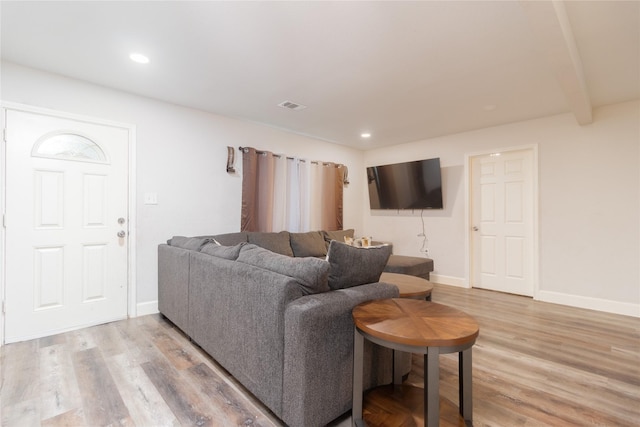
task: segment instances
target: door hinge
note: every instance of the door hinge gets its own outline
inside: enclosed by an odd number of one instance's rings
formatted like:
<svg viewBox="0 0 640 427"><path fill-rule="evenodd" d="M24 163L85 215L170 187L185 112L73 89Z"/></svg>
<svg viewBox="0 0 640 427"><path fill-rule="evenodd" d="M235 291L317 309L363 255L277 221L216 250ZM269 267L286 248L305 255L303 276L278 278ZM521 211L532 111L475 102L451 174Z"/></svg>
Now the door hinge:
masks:
<svg viewBox="0 0 640 427"><path fill-rule="evenodd" d="M6 142L7 142L7 130L5 127L3 130L3 141Z"/></svg>
<svg viewBox="0 0 640 427"><path fill-rule="evenodd" d="M2 314L6 314L5 306L5 302L3 299L2 304Z"/></svg>
<svg viewBox="0 0 640 427"><path fill-rule="evenodd" d="M3 214L2 217L2 227L5 228L6 228L6 214Z"/></svg>

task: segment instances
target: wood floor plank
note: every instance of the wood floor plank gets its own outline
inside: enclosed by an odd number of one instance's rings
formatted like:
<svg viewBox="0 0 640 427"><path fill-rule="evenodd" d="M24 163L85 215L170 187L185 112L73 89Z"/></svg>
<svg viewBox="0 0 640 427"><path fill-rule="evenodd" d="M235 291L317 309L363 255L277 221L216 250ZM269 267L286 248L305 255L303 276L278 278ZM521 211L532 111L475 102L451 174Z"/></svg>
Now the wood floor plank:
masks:
<svg viewBox="0 0 640 427"><path fill-rule="evenodd" d="M130 319L122 321L116 323L116 327L125 347L127 348L127 354L136 359L140 363L160 357L160 352L152 342L148 334L142 332L143 325L147 323L146 318L151 316L144 316L140 318Z"/></svg>
<svg viewBox="0 0 640 427"><path fill-rule="evenodd" d="M136 360L128 354L120 354L106 359L114 380L118 384L118 388L132 419L137 426L152 426L156 427L171 426L180 426L179 422L165 401Z"/></svg>
<svg viewBox="0 0 640 427"><path fill-rule="evenodd" d="M20 401L16 403L5 405L5 402L1 402L3 407L0 411L0 422L3 427L16 427L39 426L41 418L40 411L40 401L38 397L26 400Z"/></svg>
<svg viewBox="0 0 640 427"><path fill-rule="evenodd" d="M86 328L84 329L77 330L66 333L66 338L69 345L75 351L81 351L97 347L93 335L90 330L90 328Z"/></svg>
<svg viewBox="0 0 640 427"><path fill-rule="evenodd" d="M192 354L193 345L186 343L183 345L173 337L172 337L164 330L148 325L150 326L145 326L145 331L147 331L152 341L155 345L173 365L176 369L181 370L187 369L198 364L199 362L197 356Z"/></svg>
<svg viewBox="0 0 640 427"><path fill-rule="evenodd" d="M40 399L40 392L39 388L40 382L39 371L38 340L29 341L16 343L10 346L3 346L1 361L0 378L0 383L2 387L0 391L0 398L3 406L10 405L35 399Z"/></svg>
<svg viewBox="0 0 640 427"><path fill-rule="evenodd" d="M41 417L44 419L48 419L75 409L82 407L82 401L76 378L71 355L68 348L63 344L54 344L39 349L40 367Z"/></svg>
<svg viewBox="0 0 640 427"><path fill-rule="evenodd" d="M83 407L85 411L85 417L88 423L98 426L119 425L133 425L127 408L122 399L117 386L110 373L99 349L94 347L86 350L78 351L73 354L74 367L83 402Z"/></svg>
<svg viewBox="0 0 640 427"><path fill-rule="evenodd" d="M41 424L42 427L71 427L86 426L91 425L86 420L82 409L78 408L60 414L56 416L43 420Z"/></svg>
<svg viewBox="0 0 640 427"><path fill-rule="evenodd" d="M97 347L99 347L102 355L106 358L110 356L121 354L125 352L126 348L123 344L120 334L114 323L105 324L96 326L87 329L86 332L90 333L93 341Z"/></svg>
<svg viewBox="0 0 640 427"><path fill-rule="evenodd" d="M214 426L213 419L216 414L209 414L201 408L205 406L197 392L189 383L183 380L175 369L170 363L163 359L156 359L156 360L143 363L141 366L153 384L180 422L184 425L196 425L200 427L209 426Z"/></svg>
<svg viewBox="0 0 640 427"><path fill-rule="evenodd" d="M249 425L259 427L271 427L278 426L266 417L259 414L253 405L250 406L248 401L241 396L236 389L232 388L228 382L203 362L190 368L183 373L191 383L199 385L201 393L209 398L210 405L215 405L213 412L217 414L216 426L230 426Z"/></svg>
<svg viewBox="0 0 640 427"><path fill-rule="evenodd" d="M58 334L38 339L38 344L40 349L48 346L60 344L65 344L67 341L67 334L63 333Z"/></svg>

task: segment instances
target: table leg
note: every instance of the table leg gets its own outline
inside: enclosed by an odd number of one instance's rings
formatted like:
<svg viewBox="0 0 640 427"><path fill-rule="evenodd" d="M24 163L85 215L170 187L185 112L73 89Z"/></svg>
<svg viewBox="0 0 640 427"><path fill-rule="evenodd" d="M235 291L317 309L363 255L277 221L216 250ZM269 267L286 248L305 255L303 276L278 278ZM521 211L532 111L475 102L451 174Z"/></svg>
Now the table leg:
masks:
<svg viewBox="0 0 640 427"><path fill-rule="evenodd" d="M355 427L363 425L362 415L363 407L363 362L364 342L364 338L354 327L354 348L353 371L352 398L352 422Z"/></svg>
<svg viewBox="0 0 640 427"><path fill-rule="evenodd" d="M459 410L465 421L471 423L473 418L472 399L472 349L471 347L459 353Z"/></svg>
<svg viewBox="0 0 640 427"><path fill-rule="evenodd" d="M402 354L404 353L398 350L393 350L393 385L402 385Z"/></svg>
<svg viewBox="0 0 640 427"><path fill-rule="evenodd" d="M439 347L428 347L427 352L424 356L424 395L425 426L430 427L435 427L439 426L439 353Z"/></svg>

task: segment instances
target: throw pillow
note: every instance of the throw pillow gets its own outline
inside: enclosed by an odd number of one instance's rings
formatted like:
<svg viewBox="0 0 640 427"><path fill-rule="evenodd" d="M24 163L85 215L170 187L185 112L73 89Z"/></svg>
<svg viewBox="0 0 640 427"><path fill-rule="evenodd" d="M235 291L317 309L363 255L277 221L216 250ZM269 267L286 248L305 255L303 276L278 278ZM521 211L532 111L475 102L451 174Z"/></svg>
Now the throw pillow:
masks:
<svg viewBox="0 0 640 427"><path fill-rule="evenodd" d="M222 246L213 242L204 245L200 251L200 252L220 258L231 260L236 260L240 253L242 247L248 243L240 243L234 246Z"/></svg>
<svg viewBox="0 0 640 427"><path fill-rule="evenodd" d="M352 238L354 237L354 229L349 229L345 230L327 231L322 231L325 241L327 249L331 241L334 240L343 243L345 236Z"/></svg>
<svg viewBox="0 0 640 427"><path fill-rule="evenodd" d="M236 232L234 233L230 233L222 234L214 236L219 243L224 246L233 246L243 242L247 242L248 240L246 232Z"/></svg>
<svg viewBox="0 0 640 427"><path fill-rule="evenodd" d="M298 283L305 294L313 294L329 291L328 281L329 265L326 261L316 258L295 258L272 252L264 248L251 244L247 244L242 247L237 261L255 266L294 278Z"/></svg>
<svg viewBox="0 0 640 427"><path fill-rule="evenodd" d="M248 232L248 242L269 250L276 253L292 257L294 256L290 243L289 235L289 231L283 231L279 232Z"/></svg>
<svg viewBox="0 0 640 427"><path fill-rule="evenodd" d="M380 276L384 269L391 253L391 246L384 246L365 248L354 247L334 240L330 242L327 258L330 265L329 280L329 287L333 290L346 288L379 281Z"/></svg>
<svg viewBox="0 0 640 427"><path fill-rule="evenodd" d="M290 233L290 241L292 250L295 257L322 257L326 256L327 250L322 232L316 231L310 231L312 232L300 233Z"/></svg>
<svg viewBox="0 0 640 427"><path fill-rule="evenodd" d="M209 238L203 237L193 237L177 236L173 236L167 243L172 246L190 250L200 251L204 245L212 242L213 240Z"/></svg>

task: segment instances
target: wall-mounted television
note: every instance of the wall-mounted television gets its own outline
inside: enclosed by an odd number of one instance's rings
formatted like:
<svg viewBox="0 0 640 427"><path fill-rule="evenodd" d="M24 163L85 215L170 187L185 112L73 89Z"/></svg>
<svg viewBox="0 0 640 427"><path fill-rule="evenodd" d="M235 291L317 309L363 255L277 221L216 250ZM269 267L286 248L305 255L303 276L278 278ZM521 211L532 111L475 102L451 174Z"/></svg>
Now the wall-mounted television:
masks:
<svg viewBox="0 0 640 427"><path fill-rule="evenodd" d="M372 209L443 209L440 158L429 159L386 165L367 167L367 172L370 207Z"/></svg>

